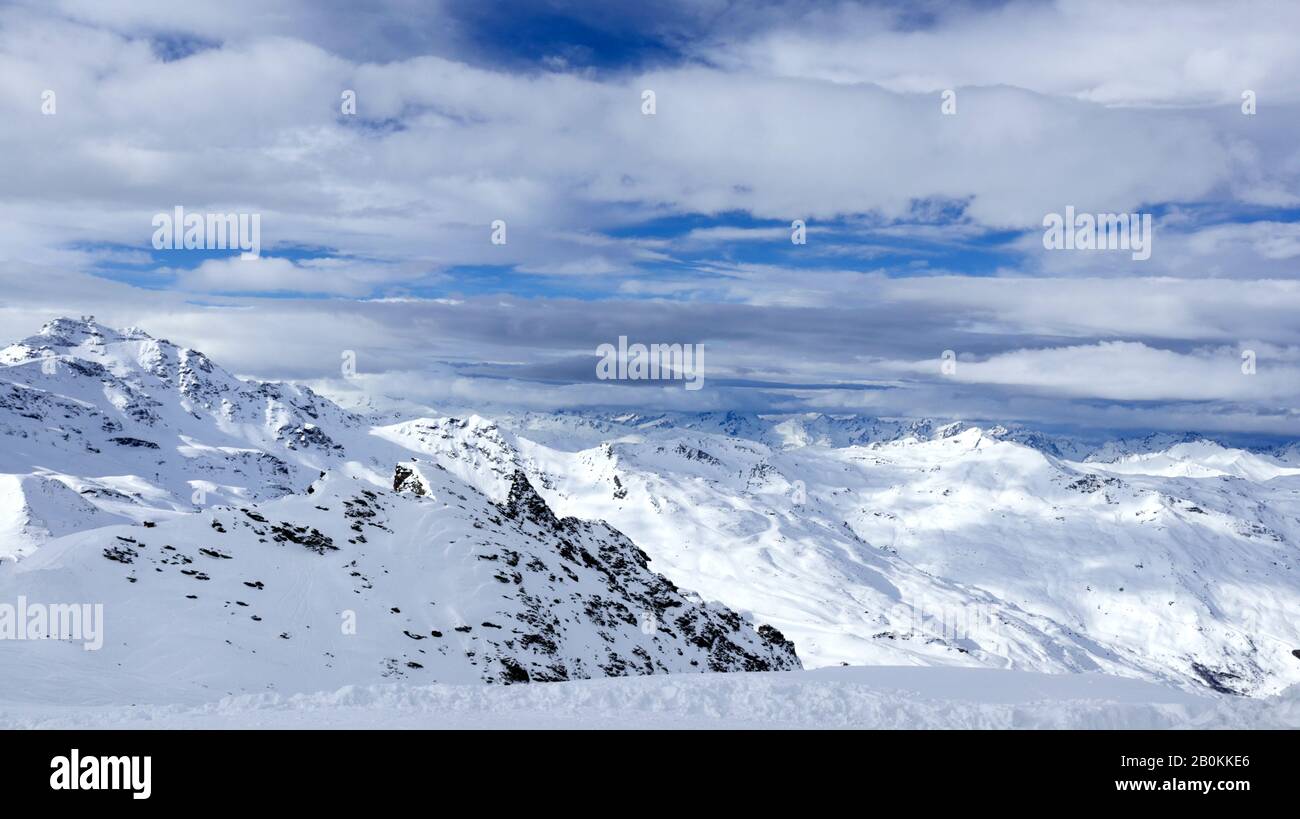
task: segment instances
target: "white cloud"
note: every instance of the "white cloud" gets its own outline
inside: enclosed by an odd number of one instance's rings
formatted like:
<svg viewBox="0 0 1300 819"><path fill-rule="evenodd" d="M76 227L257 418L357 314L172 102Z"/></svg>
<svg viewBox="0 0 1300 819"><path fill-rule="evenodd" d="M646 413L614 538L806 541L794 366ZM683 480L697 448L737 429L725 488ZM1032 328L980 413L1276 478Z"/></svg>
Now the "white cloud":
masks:
<svg viewBox="0 0 1300 819"><path fill-rule="evenodd" d="M1249 375L1242 371L1242 347L1226 347L1181 353L1133 342L1111 341L1088 345L1014 350L973 361L957 360L950 378L960 383L1002 385L1028 388L1046 394L1128 401L1284 400L1295 398L1300 379L1300 347L1272 352L1273 356L1255 357L1256 370ZM939 359L905 364L900 369L931 375L940 369Z"/></svg>
<svg viewBox="0 0 1300 819"><path fill-rule="evenodd" d="M1300 59L1289 33L1300 27L1300 9L1293 4L1254 0L1225 4L1153 0L1138 6L1119 0L1059 0L1044 2L1019 1L982 8L955 7L940 11L934 27L899 28L895 11L886 7L843 4L798 15L771 30L724 46L723 55L711 55L726 65L791 77L819 79L841 83L875 83L898 91L931 92L965 86L1008 85L1112 105L1239 103L1242 91L1250 88L1266 99L1295 101Z"/></svg>

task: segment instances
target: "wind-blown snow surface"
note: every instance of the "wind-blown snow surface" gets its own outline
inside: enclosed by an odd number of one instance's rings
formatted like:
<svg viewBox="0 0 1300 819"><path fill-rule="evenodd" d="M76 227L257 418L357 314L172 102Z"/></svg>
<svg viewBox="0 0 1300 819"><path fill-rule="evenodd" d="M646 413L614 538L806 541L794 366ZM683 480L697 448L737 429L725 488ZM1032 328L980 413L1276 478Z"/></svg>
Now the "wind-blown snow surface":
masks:
<svg viewBox="0 0 1300 819"><path fill-rule="evenodd" d="M0 728L76 729L93 728L159 729L262 728L287 729L352 728L405 729L546 729L595 728L740 729L915 728L1032 729L1300 728L1300 688L1268 700L1195 695L1144 682L1095 674L1057 675L983 669L875 667L746 674L681 675L577 681L526 686L414 685L350 686L331 692L286 696L278 694L242 695L198 706L105 706L77 708L0 702Z"/></svg>
<svg viewBox="0 0 1300 819"><path fill-rule="evenodd" d="M1155 436L1094 446L1018 428L837 416L505 414L494 420L468 415L373 423L302 387L238 380L202 355L135 330L115 331L88 321L62 319L0 354L0 558L0 596L107 603L105 648L0 642L5 690L47 691L50 703L202 702L255 691L304 692L354 684L545 680L618 674L794 668L839 665L963 666L1048 672L1102 672L1197 690L1269 697L1300 680L1300 595L1300 462L1294 442L1269 451L1241 450L1195 436ZM356 634L340 640L345 611L356 616Z"/></svg>

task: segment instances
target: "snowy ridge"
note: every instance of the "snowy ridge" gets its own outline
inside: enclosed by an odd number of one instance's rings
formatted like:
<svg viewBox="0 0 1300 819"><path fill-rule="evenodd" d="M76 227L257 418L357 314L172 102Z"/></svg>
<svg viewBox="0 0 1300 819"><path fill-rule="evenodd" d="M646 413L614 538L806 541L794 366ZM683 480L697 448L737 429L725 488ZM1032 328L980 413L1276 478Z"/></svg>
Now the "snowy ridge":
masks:
<svg viewBox="0 0 1300 819"><path fill-rule="evenodd" d="M341 461L344 447L323 431L326 426L339 435L362 434L359 421L303 387L238 380L198 352L155 339L137 328L118 332L89 320L59 319L48 323L38 334L0 350L0 473L36 472L56 477L100 506L138 521L158 512L188 512L208 502L232 502L275 497L301 490L320 470Z"/></svg>

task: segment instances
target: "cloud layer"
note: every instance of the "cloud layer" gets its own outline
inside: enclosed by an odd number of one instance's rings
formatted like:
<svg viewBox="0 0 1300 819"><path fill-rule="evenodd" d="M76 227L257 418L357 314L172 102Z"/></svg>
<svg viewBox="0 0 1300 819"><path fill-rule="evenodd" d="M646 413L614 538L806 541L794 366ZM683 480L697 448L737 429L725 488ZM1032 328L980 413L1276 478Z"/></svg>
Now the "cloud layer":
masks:
<svg viewBox="0 0 1300 819"><path fill-rule="evenodd" d="M356 350L365 385L431 403L844 410L1021 420L1063 425L1186 428L1292 435L1300 389L1298 312L1300 63L1286 37L1300 13L1285 4L1155 4L1139 13L1108 1L984 5L669 5L652 11L582 5L490 21L456 6L391 3L369 14L277 0L209 8L127 3L14 4L0 9L0 114L16 126L0 131L0 269L5 336L23 336L51 314L91 312L196 345L249 375L326 380L336 377L341 350ZM594 382L594 348L618 338L707 345L709 388L699 392ZM1151 260L1137 263L1126 253L1044 251L1042 218L1069 205L1085 212L1153 212L1156 231ZM180 204L188 210L261 214L263 259L151 248L151 218ZM793 220L807 223L807 244L791 244ZM356 115L340 108L344 91L355 91ZM1254 116L1240 109L1247 89L1258 99ZM493 221L505 222L508 241L493 243ZM944 350L955 352L956 371L939 370ZM944 114L942 91L952 89L956 114ZM1242 352L1252 352L1257 371L1242 373ZM654 91L655 114L644 114L644 91Z"/></svg>

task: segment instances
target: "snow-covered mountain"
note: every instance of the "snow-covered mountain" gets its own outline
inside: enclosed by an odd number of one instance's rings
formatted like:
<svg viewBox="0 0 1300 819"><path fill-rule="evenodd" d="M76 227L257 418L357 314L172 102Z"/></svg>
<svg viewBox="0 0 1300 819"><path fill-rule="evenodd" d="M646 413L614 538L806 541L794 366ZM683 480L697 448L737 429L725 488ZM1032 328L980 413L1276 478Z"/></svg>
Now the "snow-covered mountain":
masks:
<svg viewBox="0 0 1300 819"><path fill-rule="evenodd" d="M308 389L238 380L202 356L132 330L117 332L86 321L61 320L0 353L1 526L8 554L26 557L0 566L0 585L11 595L41 578L58 578L83 599L140 600L138 611L165 611L184 635L227 622L200 651L160 627L132 624L133 669L148 668L149 645L167 644L171 665L195 651L193 677L223 691L250 690L236 669L256 667L263 685L320 687L366 673L425 674L436 679L539 679L667 670L781 668L795 662L788 636L805 665L954 665L1056 672L1098 671L1212 691L1268 696L1300 681L1300 466L1294 443L1250 451L1189 434L1095 444L1014 426L834 415L513 413L377 420L344 411ZM342 610L385 629L333 649ZM540 654L525 598L565 626ZM130 565L104 559L105 548L134 550ZM290 537L318 543L314 531L338 548L319 551ZM171 564L169 545L197 564ZM667 610L691 613L689 629Z"/></svg>
<svg viewBox="0 0 1300 819"><path fill-rule="evenodd" d="M857 445L779 445L635 417L609 420L603 429L579 423L566 446L562 419L532 416L495 423L480 419L425 419L376 430L381 436L418 449L489 493L499 495L511 470L524 469L556 510L610 521L643 545L667 575L711 598L741 607L792 636L807 664L959 664L1065 671L1100 670L1242 693L1273 693L1300 679L1300 578L1295 545L1300 534L1300 472L1274 457L1206 443L1174 445L1164 455L1110 463L1068 461L1004 433L956 424Z"/></svg>
<svg viewBox="0 0 1300 819"><path fill-rule="evenodd" d="M792 645L768 625L755 628L732 610L702 602L649 569L646 556L621 533L602 523L556 518L521 474L516 474L505 502L497 505L436 466L413 464L396 469L397 490L386 492L344 469L323 476L304 493L240 507L219 507L148 527L117 525L56 539L0 575L0 600L24 595L31 601L94 601L105 606L105 643L94 653L63 641L27 644L25 663L56 680L96 679L96 686L163 701L268 690L309 691L324 686L398 679L413 682L531 682L676 672L786 670L800 667Z"/></svg>
<svg viewBox="0 0 1300 819"><path fill-rule="evenodd" d="M705 602L652 571L645 553L608 524L556 517L520 471L512 474L498 504L435 464L421 463L361 429L357 420L304 389L240 381L196 354L133 330L117 333L92 323L61 320L3 353L6 390L13 400L3 416L6 468L29 470L0 477L2 531L23 537L0 567L0 600L56 605L87 602L104 606L104 643L97 652L64 641L0 642L0 649L24 661L5 664L4 685L59 684L51 696L88 699L117 695L164 702L269 690L298 691L399 678L421 682L519 682L680 672L789 670L801 667L793 645L769 625L756 625L721 604ZM339 440L365 456L354 460Z"/></svg>
<svg viewBox="0 0 1300 819"><path fill-rule="evenodd" d="M179 347L133 328L117 332L89 320L58 319L47 324L40 333L0 350L0 473L21 474L31 472L60 482L105 511L138 520L167 513L187 512L210 503L244 502L282 496L302 489L321 472L343 461L344 445L323 431L328 427L334 435L360 437L366 434L359 421L308 389L291 385L242 381L220 368L200 352ZM30 551L30 541L0 548L0 554ZM36 514L39 518L41 505L25 504ZM24 494L34 485L25 481Z"/></svg>
<svg viewBox="0 0 1300 819"><path fill-rule="evenodd" d="M526 425L530 432L543 434L556 426L551 419L559 418L571 427L606 432L618 429L633 429L643 433L659 430L684 430L750 440L777 449L789 449L809 446L844 447L905 440L924 441L949 437L971 428L980 428L987 437L1018 442L1058 457L1083 457L1098 448L1084 441L1062 435L1049 435L1014 424L979 425L966 422L942 422L931 419L885 418L848 414L803 413L778 415L721 411L700 413L616 414L559 414L555 416L528 414L510 417L513 422Z"/></svg>

